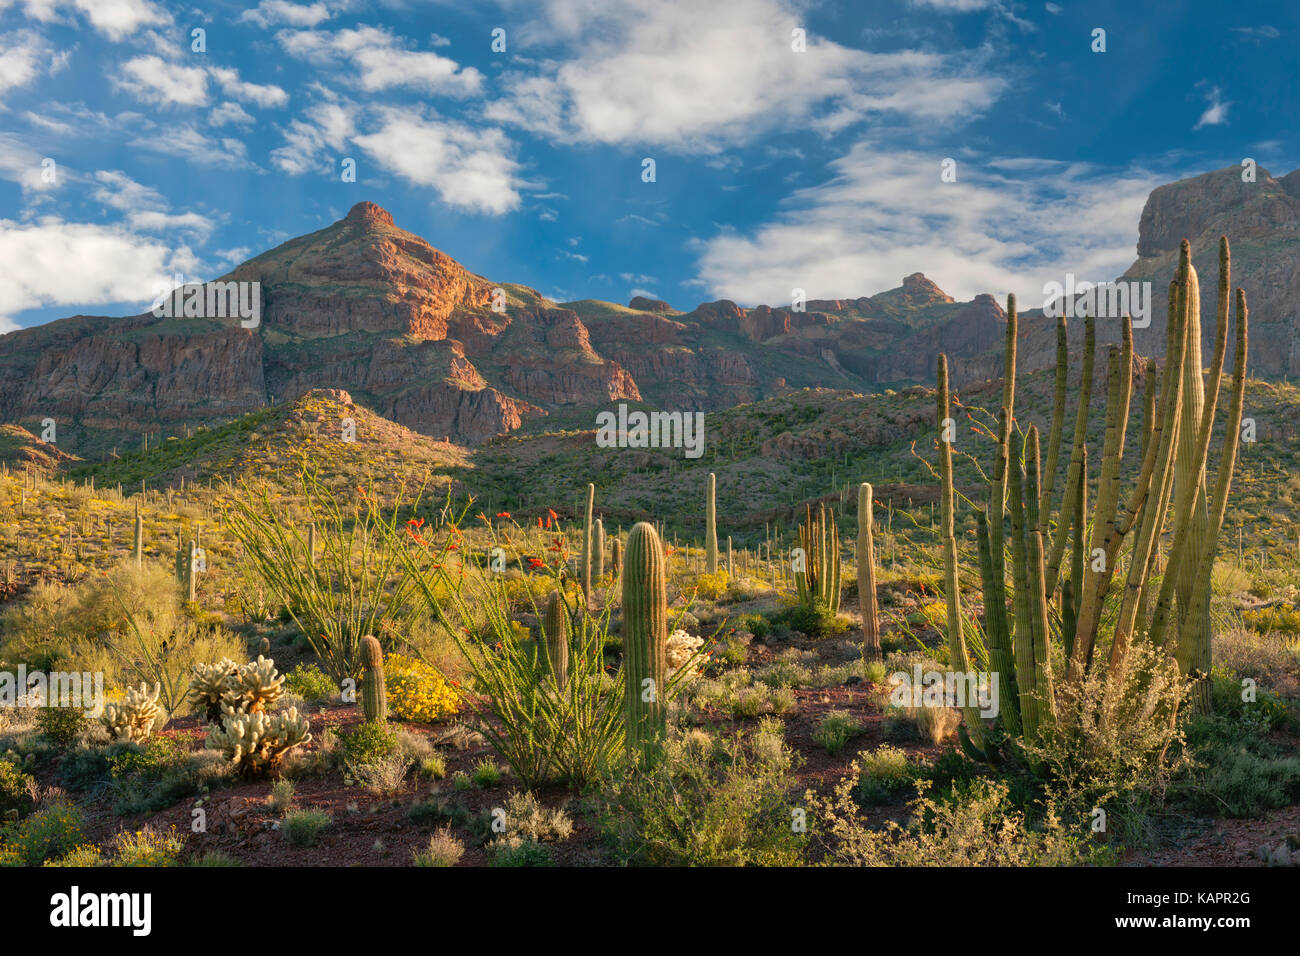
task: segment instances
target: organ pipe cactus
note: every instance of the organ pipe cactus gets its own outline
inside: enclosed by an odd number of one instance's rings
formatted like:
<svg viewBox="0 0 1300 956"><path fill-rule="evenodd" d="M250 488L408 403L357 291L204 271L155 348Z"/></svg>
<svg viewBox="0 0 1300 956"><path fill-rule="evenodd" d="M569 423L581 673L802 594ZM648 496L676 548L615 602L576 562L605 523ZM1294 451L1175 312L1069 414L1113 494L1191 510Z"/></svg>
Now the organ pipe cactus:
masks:
<svg viewBox="0 0 1300 956"><path fill-rule="evenodd" d="M140 512L139 500L137 499L135 503L133 554L137 569L143 566L143 518Z"/></svg>
<svg viewBox="0 0 1300 956"><path fill-rule="evenodd" d="M707 484L706 511L705 546L706 558L706 573L715 574L718 570L719 553L716 526L716 477L715 473L709 473Z"/></svg>
<svg viewBox="0 0 1300 956"><path fill-rule="evenodd" d="M593 523L594 499L595 491L594 484L589 483L587 489L583 538L583 544L581 556L581 583L585 606L589 609L591 601L592 579Z"/></svg>
<svg viewBox="0 0 1300 956"><path fill-rule="evenodd" d="M602 519L596 518L594 523L593 562L593 567L592 571L594 578L598 579L602 578L605 572L605 534Z"/></svg>
<svg viewBox="0 0 1300 956"><path fill-rule="evenodd" d="M806 606L819 605L833 613L838 613L841 587L841 561L838 534L833 510L828 513L824 504L819 506L816 518L812 515L810 506L806 506L806 521L799 526L800 553L795 556L794 575L800 602Z"/></svg>
<svg viewBox="0 0 1300 956"><path fill-rule="evenodd" d="M640 521L632 528L627 541L622 589L624 675L625 679L626 745L630 759L643 765L653 764L658 758L666 731L667 657L668 624L664 548L652 525Z"/></svg>
<svg viewBox="0 0 1300 956"><path fill-rule="evenodd" d="M360 641L361 683L361 698L364 717L367 722L384 722L387 718L387 704L386 683L382 648L378 640L372 635L366 635Z"/></svg>
<svg viewBox="0 0 1300 956"><path fill-rule="evenodd" d="M879 626L879 613L876 593L874 539L873 535L874 513L872 484L863 482L858 486L857 514L858 526L857 549L857 580L860 606L863 623L864 652L870 660L879 661L882 657Z"/></svg>

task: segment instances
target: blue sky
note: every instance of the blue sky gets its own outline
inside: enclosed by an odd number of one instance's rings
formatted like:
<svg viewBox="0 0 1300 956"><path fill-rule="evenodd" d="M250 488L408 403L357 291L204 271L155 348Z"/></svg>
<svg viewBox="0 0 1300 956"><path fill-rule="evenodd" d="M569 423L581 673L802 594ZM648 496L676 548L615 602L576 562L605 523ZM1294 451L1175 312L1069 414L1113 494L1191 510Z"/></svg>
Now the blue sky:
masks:
<svg viewBox="0 0 1300 956"><path fill-rule="evenodd" d="M327 226L363 198L384 205L403 226L492 280L526 283L559 300L658 295L681 309L724 296L745 304L787 302L796 286L813 299L874 294L921 270L956 298L1013 291L1037 302L1042 285L1068 271L1093 281L1115 277L1133 260L1140 207L1154 185L1254 158L1276 176L1300 166L1300 9L1293 3L1017 3L1004 0L893 0L860 4L778 0L485 0L473 3L292 2L173 4L147 0L0 0L0 331L81 312L118 315L143 311L163 277L209 278L287 238ZM941 182L943 160L956 160L956 182ZM655 159L656 182L641 181L644 158ZM356 183L341 179L342 160L356 161ZM1094 29L1105 29L1106 53L1092 52ZM505 31L505 52L491 50L496 28ZM194 51L193 30L203 29L205 52ZM805 50L795 51L794 30L805 30Z"/></svg>

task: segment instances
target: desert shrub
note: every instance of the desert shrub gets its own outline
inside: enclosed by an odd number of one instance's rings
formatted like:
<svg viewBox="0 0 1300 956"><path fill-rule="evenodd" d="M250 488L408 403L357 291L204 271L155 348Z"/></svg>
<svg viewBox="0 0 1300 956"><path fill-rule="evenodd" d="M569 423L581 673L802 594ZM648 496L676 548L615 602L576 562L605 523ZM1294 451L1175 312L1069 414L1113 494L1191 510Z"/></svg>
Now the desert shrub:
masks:
<svg viewBox="0 0 1300 956"><path fill-rule="evenodd" d="M720 599L727 593L729 581L726 569L719 569L716 573L703 573L697 576L695 580L698 596L706 600L713 601Z"/></svg>
<svg viewBox="0 0 1300 956"><path fill-rule="evenodd" d="M548 808L540 803L532 792L517 791L510 794L500 812L493 811L493 818L501 821L502 828L498 839L519 837L541 843L552 843L568 839L573 833L573 822L563 808Z"/></svg>
<svg viewBox="0 0 1300 956"><path fill-rule="evenodd" d="M292 846L299 847L315 846L319 841L321 832L332 823L331 814L319 809L299 809L287 813L283 819L281 829L287 842Z"/></svg>
<svg viewBox="0 0 1300 956"><path fill-rule="evenodd" d="M338 685L314 663L300 663L285 677L285 687L291 693L295 694L307 702L315 703L332 700L339 692Z"/></svg>
<svg viewBox="0 0 1300 956"><path fill-rule="evenodd" d="M407 818L418 824L429 825L444 823L461 825L469 821L470 815L464 804L439 793L434 793L424 800L412 804L406 814Z"/></svg>
<svg viewBox="0 0 1300 956"><path fill-rule="evenodd" d="M420 867L451 867L456 865L463 855L465 847L461 841L452 835L448 828L444 828L432 834L424 849L415 851L413 855L413 865Z"/></svg>
<svg viewBox="0 0 1300 956"><path fill-rule="evenodd" d="M1248 609L1242 612L1242 619L1248 627L1263 634L1278 633L1290 635L1300 635L1300 608L1280 604L1258 609Z"/></svg>
<svg viewBox="0 0 1300 956"><path fill-rule="evenodd" d="M818 723L812 735L813 741L826 750L828 754L834 755L841 751L850 739L861 731L862 727L856 719L846 711L837 709L827 712Z"/></svg>
<svg viewBox="0 0 1300 956"><path fill-rule="evenodd" d="M796 604L777 615L773 622L780 623L813 639L823 639L847 632L850 626L848 619L834 613L824 606L816 602L805 604Z"/></svg>
<svg viewBox="0 0 1300 956"><path fill-rule="evenodd" d="M488 758L483 758L473 767L472 779L475 784L482 788L487 788L497 785L502 780L503 776L501 768Z"/></svg>
<svg viewBox="0 0 1300 956"><path fill-rule="evenodd" d="M1175 774L1169 789L1169 801L1197 813L1239 817L1256 817L1269 810L1288 806L1300 801L1300 758L1284 754L1277 746L1240 721L1228 716L1217 714L1192 718L1186 726L1186 744L1192 759Z"/></svg>
<svg viewBox="0 0 1300 956"><path fill-rule="evenodd" d="M767 618L760 614L748 614L741 616L738 626L749 631L755 638L760 640L765 639L771 630L771 625Z"/></svg>
<svg viewBox="0 0 1300 956"><path fill-rule="evenodd" d="M891 801L904 792L912 789L918 777L917 768L910 761L905 751L886 744L879 747L874 751L863 751L856 762L860 769L855 794L857 800L864 805L875 805Z"/></svg>
<svg viewBox="0 0 1300 956"><path fill-rule="evenodd" d="M951 738L962 721L959 712L947 706L915 706L891 707L890 715L885 722L884 735L889 740L922 740L938 745Z"/></svg>
<svg viewBox="0 0 1300 956"><path fill-rule="evenodd" d="M763 744L758 753L741 737L719 742L699 732L668 742L662 762L651 769L622 777L614 783L609 803L602 815L602 827L623 862L656 865L792 865L798 862L803 839L792 827L793 808L787 796L793 784L791 753L782 747L773 761L771 743Z"/></svg>
<svg viewBox="0 0 1300 956"><path fill-rule="evenodd" d="M1041 765L1043 774L1056 794L1070 810L1086 815L1098 807L1119 813L1125 826L1139 826L1147 809L1160 802L1173 772L1184 757L1181 728L1174 718L1188 692L1188 682L1179 675L1176 664L1146 644L1134 644L1122 680L1115 680L1105 667L1094 667L1078 685L1058 685L1057 720L1044 731L1038 744L1025 748Z"/></svg>
<svg viewBox="0 0 1300 956"><path fill-rule="evenodd" d="M115 813L126 815L162 810L187 797L195 796L230 777L231 769L220 754L210 751L189 752L168 738L156 738L144 746L120 744L108 749L105 759L110 779Z"/></svg>
<svg viewBox="0 0 1300 956"><path fill-rule="evenodd" d="M0 845L5 856L18 865L39 866L46 860L62 856L84 841L84 820L80 811L68 804L54 803L35 810L22 820L0 832Z"/></svg>
<svg viewBox="0 0 1300 956"><path fill-rule="evenodd" d="M47 860L43 863L43 867L72 867L79 868L96 867L104 865L102 850L95 844L83 844L75 847L59 857Z"/></svg>
<svg viewBox="0 0 1300 956"><path fill-rule="evenodd" d="M816 821L814 834L829 864L860 866L1050 866L1075 865L1097 861L1100 851L1090 846L1085 838L1065 827L1049 804L1040 822L1033 823L1009 801L1007 784L983 779L950 799L937 800L923 793L913 801L909 820L904 825L890 819L879 829L869 829L853 796L862 772L856 760L830 796L824 797L810 790L805 796L810 818Z"/></svg>
<svg viewBox="0 0 1300 956"><path fill-rule="evenodd" d="M178 834L174 825L163 831L157 831L148 827L131 833L119 832L114 841L114 858L111 865L125 867L166 867L177 866L184 847L184 838Z"/></svg>
<svg viewBox="0 0 1300 956"><path fill-rule="evenodd" d="M212 850L197 856L191 857L188 865L196 867L237 867L243 865L235 858L222 850Z"/></svg>
<svg viewBox="0 0 1300 956"><path fill-rule="evenodd" d="M1247 687L1241 678L1227 672L1221 667L1215 666L1212 671L1212 705L1214 713L1228 716L1261 733L1266 733L1287 720L1289 713L1285 702L1266 688L1257 686Z"/></svg>
<svg viewBox="0 0 1300 956"><path fill-rule="evenodd" d="M446 777L447 769L445 757L440 753L434 752L418 761L418 771L422 776L437 780Z"/></svg>
<svg viewBox="0 0 1300 956"><path fill-rule="evenodd" d="M21 818L26 816L34 806L37 786L33 777L22 770L10 760L0 759L0 820L15 812Z"/></svg>
<svg viewBox="0 0 1300 956"><path fill-rule="evenodd" d="M460 707L460 696L438 670L420 659L397 653L389 653L385 659L385 667L389 710L392 716L404 720L430 723L458 712Z"/></svg>
<svg viewBox="0 0 1300 956"><path fill-rule="evenodd" d="M395 751L399 745L396 732L382 723L366 721L361 723L353 730L342 735L341 740L345 766L352 767L363 765L387 756Z"/></svg>
<svg viewBox="0 0 1300 956"><path fill-rule="evenodd" d="M279 779L272 784L271 792L268 798L268 804L273 811L282 815L286 812L293 802L295 791L294 782L284 779Z"/></svg>
<svg viewBox="0 0 1300 956"><path fill-rule="evenodd" d="M796 688L809 685L812 679L812 671L807 667L793 660L777 660L758 671L754 676L757 680L773 688Z"/></svg>
<svg viewBox="0 0 1300 956"><path fill-rule="evenodd" d="M489 861L493 867L539 867L552 865L552 852L547 846L524 837L515 836L492 842L489 849Z"/></svg>
<svg viewBox="0 0 1300 956"><path fill-rule="evenodd" d="M36 716L36 723L42 734L58 749L65 750L74 745L89 723L84 710L73 707L59 707L47 706L39 709Z"/></svg>

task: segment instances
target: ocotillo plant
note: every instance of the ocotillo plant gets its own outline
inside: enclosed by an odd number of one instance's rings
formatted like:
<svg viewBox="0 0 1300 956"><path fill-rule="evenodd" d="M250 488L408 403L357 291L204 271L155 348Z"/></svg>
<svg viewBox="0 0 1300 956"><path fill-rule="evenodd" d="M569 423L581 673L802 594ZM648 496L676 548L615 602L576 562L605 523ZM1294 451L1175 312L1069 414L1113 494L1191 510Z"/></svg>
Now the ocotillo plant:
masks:
<svg viewBox="0 0 1300 956"><path fill-rule="evenodd" d="M882 656L879 627L879 615L876 590L873 526L874 521L873 490L870 483L861 483L858 488L857 513L858 526L857 547L857 580L860 606L863 622L864 652L869 659L879 661Z"/></svg>
<svg viewBox="0 0 1300 956"><path fill-rule="evenodd" d="M718 569L718 543L716 527L716 477L715 473L709 473L707 487L706 512L705 546L706 556L706 573L715 574Z"/></svg>
<svg viewBox="0 0 1300 956"><path fill-rule="evenodd" d="M387 717L387 705L386 684L383 660L383 652L378 640L373 635L365 635L360 641L361 685L361 695L363 714L367 722L384 722Z"/></svg>
<svg viewBox="0 0 1300 956"><path fill-rule="evenodd" d="M825 608L833 614L838 612L840 602L841 562L838 534L833 510L828 514L824 505L819 505L818 515L814 520L810 507L806 505L806 521L798 526L800 551L792 565L800 603L809 606L816 604Z"/></svg>
<svg viewBox="0 0 1300 956"><path fill-rule="evenodd" d="M562 593L557 589L550 594L543 620L545 664L557 687L563 689L568 681L570 626L569 611Z"/></svg>
<svg viewBox="0 0 1300 956"><path fill-rule="evenodd" d="M667 661L666 654L668 628L665 562L663 546L652 525L641 521L633 527L628 537L622 588L623 632L623 667L625 679L626 745L630 759L647 765L657 759L666 730Z"/></svg>

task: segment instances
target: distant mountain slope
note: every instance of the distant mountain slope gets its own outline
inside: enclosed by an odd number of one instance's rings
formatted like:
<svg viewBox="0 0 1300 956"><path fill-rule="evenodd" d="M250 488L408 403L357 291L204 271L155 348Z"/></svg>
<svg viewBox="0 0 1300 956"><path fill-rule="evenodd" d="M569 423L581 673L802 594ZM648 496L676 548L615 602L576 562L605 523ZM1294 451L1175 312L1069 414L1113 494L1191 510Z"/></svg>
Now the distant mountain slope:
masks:
<svg viewBox="0 0 1300 956"><path fill-rule="evenodd" d="M725 299L682 312L665 302L638 297L626 306L594 300L555 304L532 289L477 276L420 238L395 226L390 213L365 201L322 230L289 241L238 266L223 279L261 284L261 324L243 329L237 319L79 316L0 336L0 405L7 421L35 427L46 416L58 421L61 448L88 459L140 445L143 432L170 436L293 399L312 388L346 388L358 403L423 435L473 444L552 415L565 422L615 401L643 401L666 409L715 411L817 387L866 392L931 380L938 353L948 353L957 385L999 376L1005 313L992 295L958 303L918 272L905 278L899 288L852 300L808 300L799 311L791 306L743 308ZM1251 303L1251 373L1274 378L1300 374L1300 170L1278 180L1259 168L1256 183L1242 183L1239 168L1231 167L1155 189L1141 217L1137 260L1124 277L1153 283L1152 326L1136 332L1138 351L1159 356L1164 344L1165 293L1182 236L1189 237L1200 276L1206 345L1212 339L1218 234L1227 233L1233 242L1233 284L1245 287ZM1055 349L1055 321L1023 301L1019 364L1026 373L1051 364ZM1119 321L1103 318L1098 329L1101 344L1118 340ZM1081 341L1082 321L1069 323L1073 348Z"/></svg>

